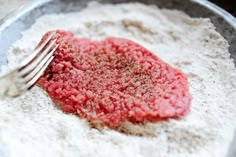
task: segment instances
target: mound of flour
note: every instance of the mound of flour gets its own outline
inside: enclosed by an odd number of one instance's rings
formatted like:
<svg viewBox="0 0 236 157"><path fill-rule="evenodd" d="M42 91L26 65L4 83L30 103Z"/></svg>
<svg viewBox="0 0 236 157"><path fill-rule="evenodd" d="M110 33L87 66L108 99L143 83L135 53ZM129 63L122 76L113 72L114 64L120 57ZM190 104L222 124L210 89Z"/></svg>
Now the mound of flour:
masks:
<svg viewBox="0 0 236 157"><path fill-rule="evenodd" d="M98 40L111 36L127 38L137 42L150 50L162 59L187 74L190 84L190 89L193 99L190 113L182 119L172 119L154 124L148 124L144 126L136 126L126 123L118 130L112 130L105 128L100 131L89 126L87 122L73 115L66 114L59 110L44 92L39 87L34 87L32 91L16 99L0 101L0 154L7 157L73 157L78 156L85 157L90 156L103 157L107 156L128 157L132 156L139 157L159 156L163 157L167 156L180 157L186 156L193 157L221 157L226 154L236 125L236 100L235 96L236 90L236 71L228 50L228 43L216 31L209 19L191 18L182 12L173 10L160 9L156 7L133 3L129 4L109 5L102 5L93 3L79 12L56 15L49 15L42 17L28 30L22 33L22 38L13 45L9 51L9 68L16 66L22 59L32 51L44 33L50 30L57 29L71 30L78 37L87 37Z"/></svg>

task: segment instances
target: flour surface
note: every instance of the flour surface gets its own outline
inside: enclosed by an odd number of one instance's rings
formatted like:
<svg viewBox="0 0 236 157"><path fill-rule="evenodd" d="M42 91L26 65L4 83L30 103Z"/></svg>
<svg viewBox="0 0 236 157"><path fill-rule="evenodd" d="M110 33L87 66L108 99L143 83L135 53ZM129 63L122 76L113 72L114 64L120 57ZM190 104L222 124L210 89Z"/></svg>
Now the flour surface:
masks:
<svg viewBox="0 0 236 157"><path fill-rule="evenodd" d="M98 41L109 36L128 38L139 43L173 66L183 71L189 77L190 90L193 97L191 111L187 116L181 119L174 119L154 124L148 124L144 126L136 126L126 123L117 131L105 128L100 131L89 126L87 122L73 115L68 115L59 110L44 92L37 86L33 90L22 96L13 100L0 101L0 154L2 153L7 157L73 157L77 156L84 157L90 156L103 157L128 157L132 156L141 157L159 156L164 157L223 157L227 152L236 124L236 83L236 70L228 50L228 44L218 32L208 18L191 18L183 12L172 10L160 9L154 6L148 6L136 3L113 5L106 5L91 3L88 7L76 13L43 16L28 30L22 33L22 38L10 47L8 58L9 62L8 68L14 67L26 56L30 54L44 33L50 30L57 29L69 30L75 33L76 37L88 37Z"/></svg>

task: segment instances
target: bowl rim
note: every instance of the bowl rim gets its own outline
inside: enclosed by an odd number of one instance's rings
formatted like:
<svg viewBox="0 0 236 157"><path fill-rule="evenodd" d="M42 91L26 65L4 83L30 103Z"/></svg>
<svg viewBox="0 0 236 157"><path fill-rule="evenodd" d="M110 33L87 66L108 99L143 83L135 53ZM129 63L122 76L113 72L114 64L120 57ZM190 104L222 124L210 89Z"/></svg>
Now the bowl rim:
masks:
<svg viewBox="0 0 236 157"><path fill-rule="evenodd" d="M207 0L190 0L192 1L199 4L204 7L208 8L208 9L213 11L215 13L222 17L236 30L236 17L235 17L231 14L222 8L215 4Z"/></svg>
<svg viewBox="0 0 236 157"><path fill-rule="evenodd" d="M13 22L23 15L29 11L42 5L50 2L54 0L37 0L35 1L30 1L26 2L22 5L10 12L2 18L0 20L0 32L3 30ZM207 0L189 0L200 5L203 7L205 7L221 17L227 22L236 30L236 17L235 17L228 12L222 8L211 2Z"/></svg>

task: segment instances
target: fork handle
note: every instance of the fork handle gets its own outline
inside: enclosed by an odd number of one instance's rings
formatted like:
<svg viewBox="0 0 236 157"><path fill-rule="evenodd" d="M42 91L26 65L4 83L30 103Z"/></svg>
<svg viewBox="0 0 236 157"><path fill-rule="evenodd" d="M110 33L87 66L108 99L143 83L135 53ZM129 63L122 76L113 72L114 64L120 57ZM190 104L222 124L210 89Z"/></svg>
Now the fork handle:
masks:
<svg viewBox="0 0 236 157"><path fill-rule="evenodd" d="M16 79L15 81L16 76L15 78L16 72L14 71L11 72L5 75L1 76L0 77L0 99L4 99L6 97L14 97L19 95L19 89L17 88Z"/></svg>

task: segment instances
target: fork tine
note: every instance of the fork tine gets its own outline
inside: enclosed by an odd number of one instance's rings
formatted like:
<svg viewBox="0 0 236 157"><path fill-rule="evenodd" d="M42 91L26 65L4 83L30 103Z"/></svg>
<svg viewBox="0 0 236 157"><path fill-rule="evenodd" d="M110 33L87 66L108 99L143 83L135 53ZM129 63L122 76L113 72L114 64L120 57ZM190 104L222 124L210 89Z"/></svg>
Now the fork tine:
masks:
<svg viewBox="0 0 236 157"><path fill-rule="evenodd" d="M56 33L54 30L45 41L36 49L35 50L32 54L25 59L21 64L22 67L26 66L29 62L33 60L38 54L46 45L55 35Z"/></svg>
<svg viewBox="0 0 236 157"><path fill-rule="evenodd" d="M52 55L53 57L53 54L59 45L56 45L53 50L50 51L45 58L43 58L39 64L37 63L33 63L33 61L31 65L28 65L29 69L31 68L32 69L30 73L24 77L24 75L18 75L22 77L23 77L21 82L27 83L28 82L35 77L35 76L41 69L49 59Z"/></svg>
<svg viewBox="0 0 236 157"><path fill-rule="evenodd" d="M41 66L41 68L35 76L28 82L26 84L21 90L24 91L31 89L40 77L44 72L45 70L54 58L56 56L51 56L43 66L42 68Z"/></svg>
<svg viewBox="0 0 236 157"><path fill-rule="evenodd" d="M39 54L38 58L37 55L34 61L33 59L31 64L31 62L27 64L30 64L20 69L19 70L19 75L23 76L31 72L42 60L47 54L51 48L52 48L56 41L56 40L57 39L53 40L47 48L40 54ZM54 48L53 50L55 51L56 49ZM57 46L56 47L57 49Z"/></svg>

